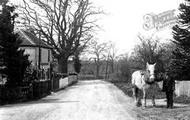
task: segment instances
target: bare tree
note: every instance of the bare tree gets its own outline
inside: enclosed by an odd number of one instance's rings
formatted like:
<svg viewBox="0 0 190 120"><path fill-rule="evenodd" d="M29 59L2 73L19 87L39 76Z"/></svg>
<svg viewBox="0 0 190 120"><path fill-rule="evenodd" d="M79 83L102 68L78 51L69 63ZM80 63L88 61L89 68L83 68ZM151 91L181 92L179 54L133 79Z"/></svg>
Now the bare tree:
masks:
<svg viewBox="0 0 190 120"><path fill-rule="evenodd" d="M99 75L100 68L102 64L102 59L103 61L106 57L106 54L108 50L108 43L98 43L97 41L93 41L91 45L91 47L89 51L90 53L93 57L92 58L94 59L96 67L96 76L98 79Z"/></svg>
<svg viewBox="0 0 190 120"><path fill-rule="evenodd" d="M23 15L22 18L23 24L24 22L25 27L31 27L41 34L42 37L46 39L47 43L53 46L54 47L53 52L54 55L58 60L59 67L58 68L60 72L67 73L67 61L69 57L75 54L79 47L84 46L90 41L93 36L92 34L97 26L98 28L97 24L95 24L97 20L95 16L100 14L103 12L99 10L98 10L94 7L92 3L89 2L89 0L30 0L30 5L27 0L23 0L24 2L24 6L21 6L21 11Z"/></svg>
<svg viewBox="0 0 190 120"><path fill-rule="evenodd" d="M106 59L105 74L105 79L108 79L109 77L110 70L112 74L113 72L114 74L114 65L115 61L118 56L116 56L116 51L117 53L115 45L113 42L110 42L108 43L107 44L108 49L106 55L107 53Z"/></svg>
<svg viewBox="0 0 190 120"><path fill-rule="evenodd" d="M111 68L111 72L114 73L114 63L118 56L117 55L117 51L114 43L111 43L109 49L109 59Z"/></svg>
<svg viewBox="0 0 190 120"><path fill-rule="evenodd" d="M133 61L136 63L133 65L138 65L134 67L140 68L138 67L143 68L144 68L146 64L146 62L153 63L157 62L157 66L161 69L163 69L162 66L163 68L163 63L162 58L165 53L165 49L163 48L161 43L160 43L158 38L154 39L152 35L150 38L146 38L142 36L139 35L138 37L140 41L140 44L137 45L134 50L134 54L132 55L133 59Z"/></svg>

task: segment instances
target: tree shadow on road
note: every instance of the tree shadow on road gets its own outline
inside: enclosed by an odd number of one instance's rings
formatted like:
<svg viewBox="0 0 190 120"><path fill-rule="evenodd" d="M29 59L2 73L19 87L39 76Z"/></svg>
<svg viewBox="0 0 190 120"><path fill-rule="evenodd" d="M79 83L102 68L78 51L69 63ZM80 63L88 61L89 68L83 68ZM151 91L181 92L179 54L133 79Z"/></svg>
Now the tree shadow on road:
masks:
<svg viewBox="0 0 190 120"><path fill-rule="evenodd" d="M36 105L41 104L48 104L48 103L52 104L53 102L53 104L68 103L72 103L81 102L76 100L77 101L69 101L71 100L66 101L61 99L54 99L50 98L52 99L45 98L47 99L42 99L37 101L33 101L21 103L15 104L10 104L1 106L0 109L2 108L17 107L21 107L33 105L38 104Z"/></svg>

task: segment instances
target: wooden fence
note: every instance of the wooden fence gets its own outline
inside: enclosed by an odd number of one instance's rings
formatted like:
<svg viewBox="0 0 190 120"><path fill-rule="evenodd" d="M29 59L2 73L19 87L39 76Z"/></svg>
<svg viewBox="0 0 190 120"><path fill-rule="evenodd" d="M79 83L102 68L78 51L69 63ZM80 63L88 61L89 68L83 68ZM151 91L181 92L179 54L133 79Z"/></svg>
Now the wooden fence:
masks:
<svg viewBox="0 0 190 120"><path fill-rule="evenodd" d="M34 98L34 99L43 97L49 94L50 94L51 90L51 80L46 80L42 81L37 81L33 83L33 92L32 90L33 94L32 98Z"/></svg>
<svg viewBox="0 0 190 120"><path fill-rule="evenodd" d="M13 102L20 102L33 99L38 99L43 97L49 94L53 91L56 91L66 87L78 81L77 77L78 78L76 74L65 75L63 74L57 74L53 76L52 80L41 80L33 82L33 83L23 87L12 88L14 89L7 88L3 85L0 85L0 103L3 104L10 103L10 101Z"/></svg>
<svg viewBox="0 0 190 120"><path fill-rule="evenodd" d="M0 88L0 102L1 104L12 103L16 102L27 101L28 99L32 99L32 94L33 96L32 90L33 92L32 86L21 87L11 88L7 88L3 85L1 85Z"/></svg>

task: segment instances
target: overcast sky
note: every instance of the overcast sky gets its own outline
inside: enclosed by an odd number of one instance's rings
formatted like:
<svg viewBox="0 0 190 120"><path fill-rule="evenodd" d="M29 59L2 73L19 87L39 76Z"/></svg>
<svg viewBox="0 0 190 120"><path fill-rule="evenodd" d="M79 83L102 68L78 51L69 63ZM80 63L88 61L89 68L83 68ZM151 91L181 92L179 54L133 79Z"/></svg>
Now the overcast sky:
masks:
<svg viewBox="0 0 190 120"><path fill-rule="evenodd" d="M125 53L131 50L136 42L137 38L136 38L138 33L142 33L144 35L150 36L149 34L155 33L155 37L156 35L162 39L169 38L171 38L171 29L166 28L158 32L155 30L147 31L143 30L142 26L144 21L143 22L143 17L145 14L152 13L158 14L168 10L177 9L179 5L183 0L139 0L137 3L137 0L93 0L94 4L98 5L96 6L101 6L105 12L109 14L102 17L102 18L99 22L104 30L99 32L98 33L96 37L102 41L111 41L115 42L116 46L119 50L119 53Z"/></svg>
<svg viewBox="0 0 190 120"><path fill-rule="evenodd" d="M145 36L149 36L155 33L154 37L155 36L157 36L162 39L171 38L171 29L169 28L164 29L160 31L157 31L154 29L150 31L145 31L142 27L144 22L142 17L146 14L151 13L158 14L168 10L177 9L179 5L184 0L139 0L137 3L137 0L91 0L94 4L95 6L100 7L103 9L106 14L102 16L98 23L102 28L104 30L100 30L95 37L101 41L113 41L116 45L119 54L129 52L134 46L137 42L138 41L137 36L140 33ZM10 0L15 2L17 2L14 0Z"/></svg>

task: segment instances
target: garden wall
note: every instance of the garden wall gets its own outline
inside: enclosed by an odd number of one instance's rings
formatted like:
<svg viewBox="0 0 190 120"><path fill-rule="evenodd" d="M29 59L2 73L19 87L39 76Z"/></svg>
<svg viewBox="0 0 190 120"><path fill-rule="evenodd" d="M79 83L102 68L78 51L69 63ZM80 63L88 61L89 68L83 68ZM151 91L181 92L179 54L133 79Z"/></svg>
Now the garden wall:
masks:
<svg viewBox="0 0 190 120"><path fill-rule="evenodd" d="M62 89L72 84L77 82L78 80L77 75L69 75L68 77L62 78L59 79L59 89Z"/></svg>
<svg viewBox="0 0 190 120"><path fill-rule="evenodd" d="M190 97L190 81L176 81L175 88L175 94L178 96L185 95Z"/></svg>

